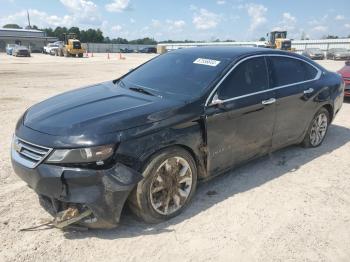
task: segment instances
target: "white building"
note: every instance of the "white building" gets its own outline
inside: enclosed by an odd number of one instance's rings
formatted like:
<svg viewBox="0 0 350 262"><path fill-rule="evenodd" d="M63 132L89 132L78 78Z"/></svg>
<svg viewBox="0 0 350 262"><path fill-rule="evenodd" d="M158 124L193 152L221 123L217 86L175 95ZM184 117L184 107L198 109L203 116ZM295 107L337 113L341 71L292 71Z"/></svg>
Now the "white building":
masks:
<svg viewBox="0 0 350 262"><path fill-rule="evenodd" d="M350 39L348 38L346 39L332 39L310 40L292 40L292 48L295 48L296 52L300 53L307 48L319 48L325 52L332 48L345 48L350 50ZM258 47L264 47L266 43L261 41L255 41L239 42L214 42L192 43L169 43L159 44L157 45L165 48L165 50L169 51L181 48L195 47L204 46L235 46Z"/></svg>
<svg viewBox="0 0 350 262"><path fill-rule="evenodd" d="M37 30L17 29L0 28L0 51L5 51L7 44L17 44L25 46L29 48L33 52L41 52L43 48L47 43L59 40L55 37L47 37L45 32Z"/></svg>

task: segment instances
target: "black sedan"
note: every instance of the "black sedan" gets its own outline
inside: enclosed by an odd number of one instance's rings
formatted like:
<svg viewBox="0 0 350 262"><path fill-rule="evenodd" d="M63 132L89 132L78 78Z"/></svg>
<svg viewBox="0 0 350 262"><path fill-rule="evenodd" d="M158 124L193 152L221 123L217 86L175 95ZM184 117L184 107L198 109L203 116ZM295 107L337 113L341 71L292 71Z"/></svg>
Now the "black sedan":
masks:
<svg viewBox="0 0 350 262"><path fill-rule="evenodd" d="M42 205L54 215L70 210L79 218L79 214L90 214L78 222L89 227L113 227L118 224L123 205L127 202L133 212L147 222L156 223L176 216L188 205L194 194L197 182L223 173L240 164L293 144L301 144L306 147L318 147L323 142L329 126L341 107L343 99L344 85L340 76L327 70L305 57L295 54L276 50L256 48L202 47L178 50L156 57L118 79L61 94L33 106L19 119L13 139L12 162L14 170L39 195Z"/></svg>

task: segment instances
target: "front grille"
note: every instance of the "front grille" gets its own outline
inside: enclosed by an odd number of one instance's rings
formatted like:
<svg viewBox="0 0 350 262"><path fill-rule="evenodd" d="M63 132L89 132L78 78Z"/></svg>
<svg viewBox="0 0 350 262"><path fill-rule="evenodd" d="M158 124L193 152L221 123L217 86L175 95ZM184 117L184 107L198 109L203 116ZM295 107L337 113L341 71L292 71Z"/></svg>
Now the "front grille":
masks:
<svg viewBox="0 0 350 262"><path fill-rule="evenodd" d="M42 162L49 154L52 150L53 149L37 145L26 141L17 137L14 137L13 143L12 150L14 154L17 154L16 160L25 166L26 166L30 168L34 168Z"/></svg>

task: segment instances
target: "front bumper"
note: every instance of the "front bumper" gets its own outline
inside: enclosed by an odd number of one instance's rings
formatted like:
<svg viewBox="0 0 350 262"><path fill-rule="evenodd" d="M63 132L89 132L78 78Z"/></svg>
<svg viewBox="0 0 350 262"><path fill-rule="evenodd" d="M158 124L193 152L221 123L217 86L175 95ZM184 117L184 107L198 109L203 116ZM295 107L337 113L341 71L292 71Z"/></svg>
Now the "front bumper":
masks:
<svg viewBox="0 0 350 262"><path fill-rule="evenodd" d="M112 168L101 170L65 167L55 165L41 164L34 168L25 167L16 160L16 151L12 150L12 163L15 173L31 187L41 198L47 201L40 201L44 208L51 213L58 213L63 205L57 205L57 203L66 204L77 204L85 206L91 209L93 213L93 218L88 222L83 222L84 225L92 228L111 228L117 226L124 205L131 191L138 182L143 178L140 173L120 163L115 164Z"/></svg>
<svg viewBox="0 0 350 262"><path fill-rule="evenodd" d="M30 56L30 53L27 51L19 51L14 54L17 56L24 56L25 57Z"/></svg>

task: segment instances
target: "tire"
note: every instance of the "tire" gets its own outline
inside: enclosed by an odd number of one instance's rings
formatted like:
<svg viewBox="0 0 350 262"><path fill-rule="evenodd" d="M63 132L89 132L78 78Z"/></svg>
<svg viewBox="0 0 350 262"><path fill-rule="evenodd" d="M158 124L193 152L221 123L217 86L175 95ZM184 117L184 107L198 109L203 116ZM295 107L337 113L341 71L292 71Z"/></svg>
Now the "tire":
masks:
<svg viewBox="0 0 350 262"><path fill-rule="evenodd" d="M302 143L303 146L307 148L312 148L320 146L323 142L326 136L330 122L330 116L328 110L324 108L321 108L314 116L308 128L308 130ZM322 125L316 121L321 121L320 118L322 119Z"/></svg>
<svg viewBox="0 0 350 262"><path fill-rule="evenodd" d="M83 56L83 53L79 53L78 56L80 58L84 57Z"/></svg>
<svg viewBox="0 0 350 262"><path fill-rule="evenodd" d="M153 156L147 163L143 171L143 175L144 179L140 181L131 193L129 197L128 203L131 210L134 214L143 220L148 223L158 223L172 218L180 214L189 204L195 192L197 183L197 168L194 160L190 153L180 147L172 147L160 151Z"/></svg>

